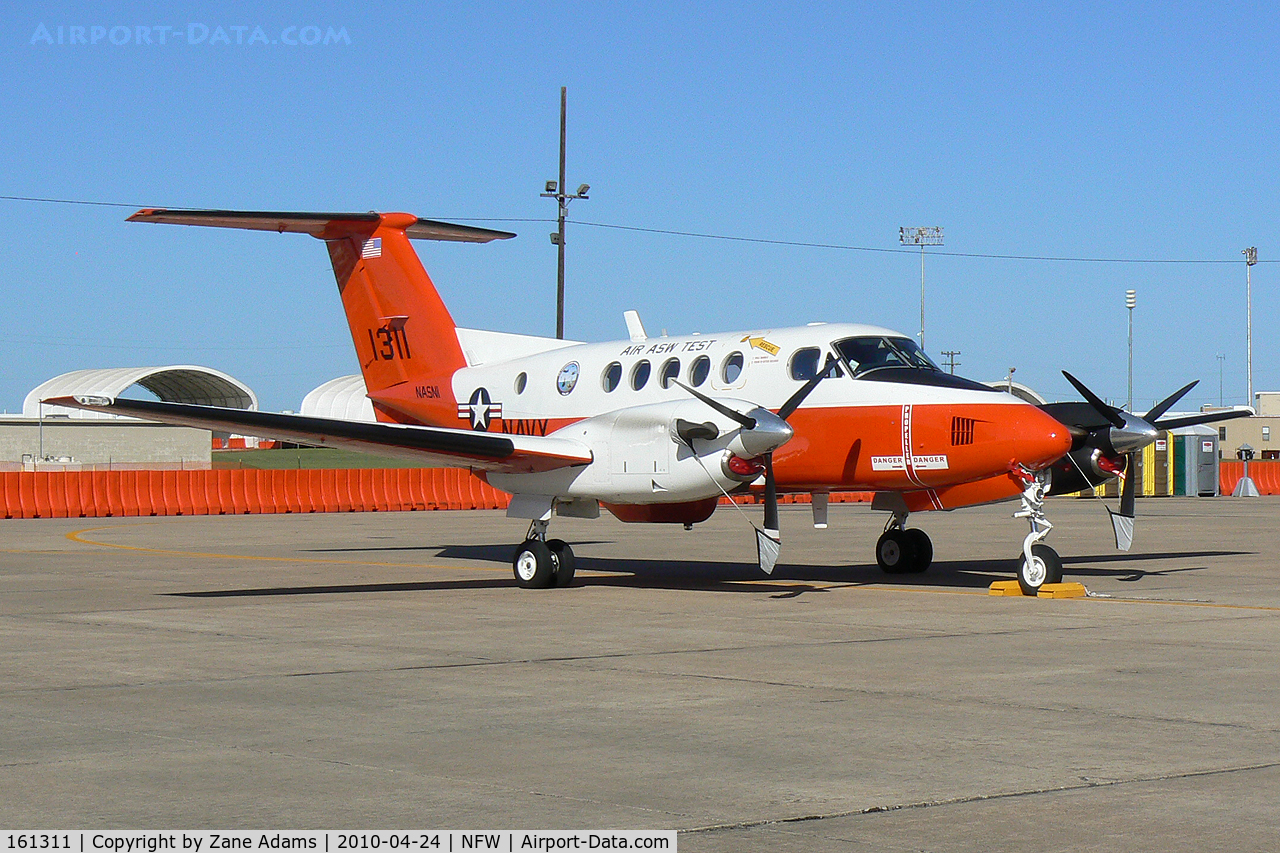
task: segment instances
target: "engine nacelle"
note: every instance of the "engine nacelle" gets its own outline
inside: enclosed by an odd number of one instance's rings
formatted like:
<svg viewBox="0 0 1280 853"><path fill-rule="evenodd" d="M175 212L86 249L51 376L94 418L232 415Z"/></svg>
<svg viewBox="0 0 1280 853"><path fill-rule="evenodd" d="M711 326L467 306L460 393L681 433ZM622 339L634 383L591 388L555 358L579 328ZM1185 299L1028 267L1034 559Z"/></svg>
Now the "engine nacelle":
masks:
<svg viewBox="0 0 1280 853"><path fill-rule="evenodd" d="M589 465L545 472L514 474L491 473L486 477L493 486L509 491L568 498L596 499L607 504L638 505L697 501L714 498L755 479L762 472L757 457L790 439L790 430L780 418L743 400L720 400L729 407L757 418L758 428L749 429L695 399L683 399L623 409L585 419L553 433L554 437L569 438L590 448L594 459ZM749 467L729 464L735 457Z"/></svg>

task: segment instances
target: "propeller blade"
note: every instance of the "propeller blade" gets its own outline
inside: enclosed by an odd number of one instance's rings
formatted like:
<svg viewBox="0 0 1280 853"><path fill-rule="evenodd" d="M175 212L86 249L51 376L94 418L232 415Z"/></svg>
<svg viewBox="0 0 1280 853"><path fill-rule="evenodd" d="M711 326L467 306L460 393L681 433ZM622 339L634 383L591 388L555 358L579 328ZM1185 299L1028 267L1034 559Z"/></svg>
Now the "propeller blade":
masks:
<svg viewBox="0 0 1280 853"><path fill-rule="evenodd" d="M828 353L826 362L822 370L810 379L787 400L780 409L778 414L783 420L787 420L824 378L828 376L838 363L834 356Z"/></svg>
<svg viewBox="0 0 1280 853"><path fill-rule="evenodd" d="M1117 550L1129 551L1132 545L1135 525L1136 491L1138 473L1137 466L1137 452L1126 453L1126 465L1123 477L1119 513L1107 507L1113 526Z"/></svg>
<svg viewBox="0 0 1280 853"><path fill-rule="evenodd" d="M1120 513L1131 518L1135 516L1136 483L1138 475L1138 456L1136 452L1127 453L1125 476L1121 494L1120 507Z"/></svg>
<svg viewBox="0 0 1280 853"><path fill-rule="evenodd" d="M1146 413L1143 419L1153 423L1197 384L1199 380L1194 380L1159 403Z"/></svg>
<svg viewBox="0 0 1280 853"><path fill-rule="evenodd" d="M1113 526L1117 550L1125 551L1130 550L1133 540L1135 519L1131 516L1126 516L1107 507Z"/></svg>
<svg viewBox="0 0 1280 853"><path fill-rule="evenodd" d="M772 452L764 456L765 482L764 527L766 533L771 533L776 538L780 539L780 528L778 514L778 505L775 479L772 462Z"/></svg>
<svg viewBox="0 0 1280 853"><path fill-rule="evenodd" d="M719 413L733 420L748 430L756 428L757 423L756 419L735 410L683 383L673 378L671 382L681 388Z"/></svg>
<svg viewBox="0 0 1280 853"><path fill-rule="evenodd" d="M1108 405L1082 383L1064 369L1062 372L1065 377L1076 389L1094 408L1100 414L1117 429L1125 428L1125 422L1116 409Z"/></svg>
<svg viewBox="0 0 1280 853"><path fill-rule="evenodd" d="M758 528L756 529L759 566L766 574L772 574L780 556L780 539L774 538Z"/></svg>
<svg viewBox="0 0 1280 853"><path fill-rule="evenodd" d="M1233 410L1198 414L1171 418L1167 418L1156 421L1152 424L1159 430L1167 430L1187 426L1196 425L1237 418L1251 416L1252 412L1245 410Z"/></svg>

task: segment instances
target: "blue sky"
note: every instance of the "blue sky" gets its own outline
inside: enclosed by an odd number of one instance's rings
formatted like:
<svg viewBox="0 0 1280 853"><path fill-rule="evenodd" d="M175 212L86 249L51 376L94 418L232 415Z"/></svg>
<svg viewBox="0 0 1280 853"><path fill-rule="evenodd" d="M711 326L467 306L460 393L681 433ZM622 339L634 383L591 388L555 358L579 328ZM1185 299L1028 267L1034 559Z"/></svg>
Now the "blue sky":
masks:
<svg viewBox="0 0 1280 853"><path fill-rule="evenodd" d="M1280 253L1280 44L1271 4L406 3L383 4L237 3L29 4L0 11L4 173L0 195L81 200L127 205L303 210L403 210L433 219L488 220L520 237L486 246L418 243L423 260L460 325L553 335L556 255L549 234L556 205L538 194L557 171L559 87L569 87L569 187L590 183L590 199L571 204L567 242L568 336L589 341L624 337L623 310L637 308L651 333L760 328L820 320L872 322L914 334L919 328L919 254L692 238L602 227L608 225L895 251L899 226L943 225L947 243L926 261L926 342L932 354L959 349L960 373L984 380L1015 375L1051 398L1073 398L1061 368L1121 404L1126 396L1126 288L1136 288L1134 405L1140 409L1196 377L1189 405L1218 402L1220 353L1226 403L1245 402L1245 270L1241 248L1257 245L1261 262L1253 268L1254 389L1280 390L1280 365L1274 333ZM0 407L14 412L32 387L64 370L192 362L221 369L250 384L268 409L295 409L308 389L358 368L323 247L309 237L126 224L129 208L0 201L9 273L0 285L11 320L1 342ZM1206 260L1232 263L1111 263L975 258L963 254L1109 259ZM56 44L72 27L104 27L98 44ZM338 43L287 45L334 29Z"/></svg>

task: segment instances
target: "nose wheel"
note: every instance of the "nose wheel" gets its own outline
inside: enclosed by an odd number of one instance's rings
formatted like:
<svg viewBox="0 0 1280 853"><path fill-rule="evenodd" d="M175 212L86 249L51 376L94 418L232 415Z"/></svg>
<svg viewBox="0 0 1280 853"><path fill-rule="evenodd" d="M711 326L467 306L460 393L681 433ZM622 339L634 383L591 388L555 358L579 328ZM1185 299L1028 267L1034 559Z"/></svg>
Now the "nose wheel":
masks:
<svg viewBox="0 0 1280 853"><path fill-rule="evenodd" d="M1053 584L1062 583L1063 569L1061 558L1053 548L1037 542L1030 547L1031 555L1030 560L1024 555L1020 558L1018 566L1018 581L1024 595L1037 595L1041 587L1046 583Z"/></svg>

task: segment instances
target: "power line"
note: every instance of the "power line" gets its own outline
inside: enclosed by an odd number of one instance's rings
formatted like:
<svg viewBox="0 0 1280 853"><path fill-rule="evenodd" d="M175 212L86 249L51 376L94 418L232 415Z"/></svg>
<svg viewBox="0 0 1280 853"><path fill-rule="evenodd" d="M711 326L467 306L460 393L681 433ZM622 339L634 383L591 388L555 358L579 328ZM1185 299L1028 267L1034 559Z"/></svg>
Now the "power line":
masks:
<svg viewBox="0 0 1280 853"><path fill-rule="evenodd" d="M601 228L696 238L811 248L902 254L916 254L914 249L855 246L855 245L780 240L650 228L573 220L574 224ZM1232 264L1240 261L1232 259L1176 259L1102 258L1016 255L938 251L932 255L984 259L1037 261L1151 264ZM1269 261L1259 259L1258 263L1276 262L1280 259Z"/></svg>
<svg viewBox="0 0 1280 853"><path fill-rule="evenodd" d="M899 254L915 254L913 249L859 246L847 244L784 240L643 227L568 219L573 224L598 228L701 239L808 248ZM962 258L1027 261L1111 264L1232 264L1241 262L1235 259L1107 258L1087 257L1024 255L938 251L933 255ZM140 209L148 205L69 199L0 195L0 200ZM473 217L443 217L446 221L511 223L516 222L548 223L559 220L538 217L530 218L500 217L477 218ZM1280 259L1258 259L1259 264L1280 263ZM172 206L170 210L193 210L198 208Z"/></svg>

